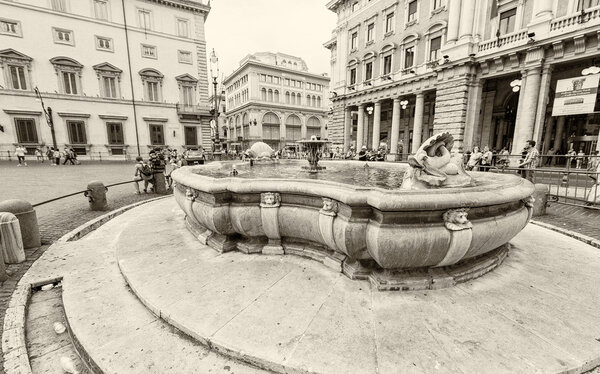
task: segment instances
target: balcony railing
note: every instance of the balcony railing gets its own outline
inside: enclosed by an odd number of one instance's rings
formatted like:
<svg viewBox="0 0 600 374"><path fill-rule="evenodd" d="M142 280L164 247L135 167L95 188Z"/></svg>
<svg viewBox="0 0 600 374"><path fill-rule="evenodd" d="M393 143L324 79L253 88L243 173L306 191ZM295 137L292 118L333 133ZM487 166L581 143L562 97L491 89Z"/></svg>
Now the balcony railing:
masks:
<svg viewBox="0 0 600 374"><path fill-rule="evenodd" d="M527 30L523 30L504 35L496 39L490 40L486 42L480 43L478 49L479 52L487 51L492 49L516 43L522 40L527 39Z"/></svg>
<svg viewBox="0 0 600 374"><path fill-rule="evenodd" d="M577 13L555 19L551 21L550 26L550 31L554 31L563 29L578 25L600 17L600 7L595 7L587 9L582 13Z"/></svg>
<svg viewBox="0 0 600 374"><path fill-rule="evenodd" d="M198 105L177 104L176 105L177 113L180 114L198 114L205 113L208 111L207 110Z"/></svg>

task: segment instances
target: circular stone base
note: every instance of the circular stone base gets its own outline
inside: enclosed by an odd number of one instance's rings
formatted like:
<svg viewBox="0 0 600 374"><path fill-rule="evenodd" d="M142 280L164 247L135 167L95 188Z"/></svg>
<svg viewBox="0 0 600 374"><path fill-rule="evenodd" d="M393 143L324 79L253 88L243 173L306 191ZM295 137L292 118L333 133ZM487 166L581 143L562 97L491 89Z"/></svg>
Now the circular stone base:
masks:
<svg viewBox="0 0 600 374"><path fill-rule="evenodd" d="M501 264L506 257L509 249L509 243L480 256L463 261L454 265L444 267L408 270L384 270L374 271L367 277L372 285L381 291L404 291L425 290L442 289L477 278L485 274L494 269Z"/></svg>

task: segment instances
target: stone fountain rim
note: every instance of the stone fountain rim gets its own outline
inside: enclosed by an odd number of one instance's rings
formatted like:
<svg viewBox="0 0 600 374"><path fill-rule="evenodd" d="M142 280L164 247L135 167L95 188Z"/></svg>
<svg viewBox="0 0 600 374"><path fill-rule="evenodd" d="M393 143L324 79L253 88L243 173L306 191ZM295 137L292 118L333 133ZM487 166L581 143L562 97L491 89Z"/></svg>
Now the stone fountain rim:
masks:
<svg viewBox="0 0 600 374"><path fill-rule="evenodd" d="M192 171L206 166L199 165L179 168L173 172L172 177L176 183L205 193L214 194L231 192L237 194L255 194L265 192L276 192L290 194L317 196L333 199L352 206L370 206L383 211L436 210L460 207L472 207L497 205L509 203L525 199L533 195L535 188L532 183L515 175L495 174L499 181L490 185L467 187L421 190L390 190L374 187L360 187L338 182L308 179L268 179L264 178L244 179L235 177L217 178L193 173ZM485 173L475 172L476 175Z"/></svg>

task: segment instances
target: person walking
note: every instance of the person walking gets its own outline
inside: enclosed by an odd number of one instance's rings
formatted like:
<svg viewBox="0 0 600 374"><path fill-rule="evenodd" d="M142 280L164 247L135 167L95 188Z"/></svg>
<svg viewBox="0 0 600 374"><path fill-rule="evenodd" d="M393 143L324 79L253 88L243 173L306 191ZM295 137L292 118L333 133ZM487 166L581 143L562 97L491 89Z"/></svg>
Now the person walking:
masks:
<svg viewBox="0 0 600 374"><path fill-rule="evenodd" d="M65 158L63 164L64 166L68 161L73 165L75 165L75 163L73 159L73 154L72 150L66 147L64 148L64 152Z"/></svg>
<svg viewBox="0 0 600 374"><path fill-rule="evenodd" d="M34 153L36 157L37 161L42 163L44 162L44 158L40 149L38 148L36 148Z"/></svg>
<svg viewBox="0 0 600 374"><path fill-rule="evenodd" d="M14 155L17 157L18 161L18 167L23 166L28 166L25 160L26 149L22 146L21 145L17 145L15 149Z"/></svg>
<svg viewBox="0 0 600 374"><path fill-rule="evenodd" d="M481 158L482 171L486 172L489 171L491 164L493 155L488 146L484 146L483 154Z"/></svg>
<svg viewBox="0 0 600 374"><path fill-rule="evenodd" d="M593 155L590 158L587 171L590 178L594 180L594 184L592 185L587 197L586 206L592 206L596 204L600 204L600 162L599 151L595 151Z"/></svg>
<svg viewBox="0 0 600 374"><path fill-rule="evenodd" d="M576 169L581 169L585 155L585 154L581 148L577 155L576 162Z"/></svg>
<svg viewBox="0 0 600 374"><path fill-rule="evenodd" d="M60 152L57 147L57 149L54 149L53 153L54 163L55 166L59 166L60 164L60 160L61 156Z"/></svg>
<svg viewBox="0 0 600 374"><path fill-rule="evenodd" d="M49 147L47 152L46 153L47 158L51 165L53 164L53 155L54 149L53 147Z"/></svg>
<svg viewBox="0 0 600 374"><path fill-rule="evenodd" d="M144 190L143 188L144 193L147 193L149 183L152 181L153 175L152 170L149 164L143 161L142 157L138 156L136 159L135 171L134 178L136 194L140 194L139 184L140 180L144 182Z"/></svg>
<svg viewBox="0 0 600 374"><path fill-rule="evenodd" d="M526 155L524 161L517 167L524 169L524 178L528 180L533 183L535 182L535 177L534 172L538 165L539 157L539 151L535 148L536 142L533 140L528 140L525 147Z"/></svg>
<svg viewBox="0 0 600 374"><path fill-rule="evenodd" d="M479 170L478 164L480 166L483 155L483 154L480 150L477 146L473 148L473 151L467 163L467 170L472 171L474 170L477 171Z"/></svg>

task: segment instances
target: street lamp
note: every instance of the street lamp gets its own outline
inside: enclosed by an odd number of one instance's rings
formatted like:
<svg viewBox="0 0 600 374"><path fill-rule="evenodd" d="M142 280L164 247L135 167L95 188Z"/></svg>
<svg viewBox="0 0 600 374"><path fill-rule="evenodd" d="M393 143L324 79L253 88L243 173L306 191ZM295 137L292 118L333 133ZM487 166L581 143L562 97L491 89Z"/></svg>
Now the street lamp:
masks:
<svg viewBox="0 0 600 374"><path fill-rule="evenodd" d="M34 89L35 92L38 100L42 103L41 104L47 123L50 128L52 139L54 149L57 150L58 148L55 133L53 120L52 115L52 111L51 107L46 108L44 104L42 96L37 86Z"/></svg>
<svg viewBox="0 0 600 374"><path fill-rule="evenodd" d="M219 74L218 59L215 52L213 47L210 59L211 66L210 67L211 76L213 81L213 102L214 108L212 109L213 113L214 126L215 132L213 147L213 158L220 161L222 152L219 132L219 125L218 123L220 94L218 93L217 86L218 84L217 79Z"/></svg>

